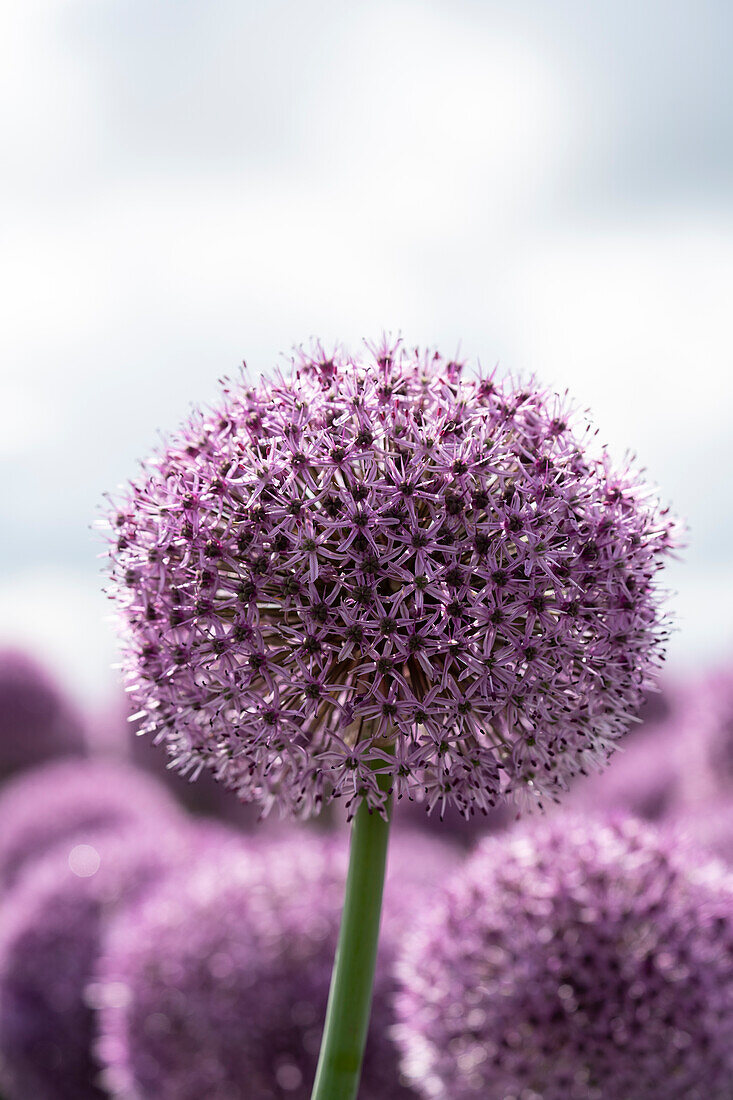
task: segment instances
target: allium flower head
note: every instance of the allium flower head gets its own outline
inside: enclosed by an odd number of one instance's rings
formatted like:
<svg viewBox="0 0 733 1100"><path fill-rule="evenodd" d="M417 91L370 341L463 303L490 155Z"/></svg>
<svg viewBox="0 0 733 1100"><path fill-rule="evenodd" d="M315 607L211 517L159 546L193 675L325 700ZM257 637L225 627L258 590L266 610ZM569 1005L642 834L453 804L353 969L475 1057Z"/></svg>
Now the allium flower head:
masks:
<svg viewBox="0 0 733 1100"><path fill-rule="evenodd" d="M162 787L143 773L116 762L81 760L52 763L18 778L4 789L0 798L0 890L3 894L30 865L61 844L66 844L68 850L103 830L172 819L176 813L175 804Z"/></svg>
<svg viewBox="0 0 733 1100"><path fill-rule="evenodd" d="M93 1056L94 1008L87 996L106 923L121 906L131 904L178 862L191 858L188 834L157 829L143 834L138 830L101 833L67 852L59 849L33 868L5 899L0 927L0 1090L11 1100L101 1100L106 1095L98 1085L99 1068Z"/></svg>
<svg viewBox="0 0 733 1100"><path fill-rule="evenodd" d="M654 1100L725 1100L733 1094L733 882L719 863L701 866L697 857L633 820L608 824L571 819L548 821L533 831L519 830L509 838L485 841L419 923L397 967L404 987L397 1000L398 1037L404 1052L403 1067L425 1097L458 1100Z"/></svg>
<svg viewBox="0 0 733 1100"><path fill-rule="evenodd" d="M129 911L115 925L100 970L101 1031L100 1056L107 1068L103 1079L112 1096L129 1100L226 1100L243 1095L249 1100L308 1100L317 1062L343 894L346 853L342 842L331 837L294 836L252 849L248 861L229 850L164 885L135 911ZM360 1096L367 1100L407 1100L415 1094L400 1084L396 1049L389 1035L394 987L390 966L406 915L456 856L449 848L423 838L396 837L391 855L395 888L387 884L383 931Z"/></svg>
<svg viewBox="0 0 733 1100"><path fill-rule="evenodd" d="M128 683L148 729L184 771L209 767L245 800L305 815L336 794L377 807L384 801L374 770L391 773L397 795L418 793L429 809L453 803L462 813L488 809L506 795L534 798L563 789L569 776L604 759L625 727L659 658L664 628L655 576L673 541L672 525L629 467L614 471L603 452L591 454L589 428L575 424L565 401L531 383L468 376L454 361L385 344L356 359L343 353L298 355L287 374L255 385L228 384L215 410L196 414L145 468L112 518L112 590L126 617Z"/></svg>
<svg viewBox="0 0 733 1100"><path fill-rule="evenodd" d="M85 753L84 723L79 712L47 670L24 652L10 648L0 650L0 781L19 771L38 765L51 757Z"/></svg>

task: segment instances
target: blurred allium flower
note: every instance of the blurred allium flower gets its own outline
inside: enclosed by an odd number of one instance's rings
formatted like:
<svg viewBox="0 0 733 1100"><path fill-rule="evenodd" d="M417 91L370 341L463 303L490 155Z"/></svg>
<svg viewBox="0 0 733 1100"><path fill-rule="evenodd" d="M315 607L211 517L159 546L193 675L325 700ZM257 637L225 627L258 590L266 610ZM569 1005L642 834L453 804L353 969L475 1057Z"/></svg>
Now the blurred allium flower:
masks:
<svg viewBox="0 0 733 1100"><path fill-rule="evenodd" d="M178 770L168 767L167 758L148 736L141 736L128 726L128 757L136 767L158 778L181 805L195 814L222 819L243 829L251 829L257 825L258 815L255 807L237 800L216 780L211 772L206 770L193 781L191 776L181 774Z"/></svg>
<svg viewBox="0 0 733 1100"><path fill-rule="evenodd" d="M476 814L467 818L453 806L449 806L439 818L437 814L426 814L424 806L419 802L405 798L394 808L394 821L396 826L416 829L420 831L460 845L467 849L473 846L484 836L501 832L514 824L517 818L517 809L507 801L503 801L485 814Z"/></svg>
<svg viewBox="0 0 733 1100"><path fill-rule="evenodd" d="M0 1088L8 1100L100 1100L106 1095L96 1083L100 1070L93 1056L94 1012L86 993L97 961L105 923L120 906L132 903L177 863L191 858L196 842L189 847L188 834L157 829L154 835L134 830L117 834L106 832L71 850L56 851L32 869L4 900L0 931Z"/></svg>
<svg viewBox="0 0 733 1100"><path fill-rule="evenodd" d="M733 869L733 801L728 797L691 807L674 816L668 826L675 835L718 858Z"/></svg>
<svg viewBox="0 0 733 1100"><path fill-rule="evenodd" d="M115 829L136 823L144 826L151 820L158 822L172 817L176 811L173 801L159 784L140 772L117 762L83 760L53 763L18 778L4 789L0 798L0 890L3 894L28 866L62 843L69 849L104 829Z"/></svg>
<svg viewBox="0 0 733 1100"><path fill-rule="evenodd" d="M195 414L135 482L112 518L112 589L127 622L127 677L148 731L162 741L183 771L209 767L245 800L307 814L334 795L383 804L374 768L391 773L397 795L420 793L429 808L453 804L459 811L487 810L506 794L533 799L561 790L570 776L604 760L627 724L660 657L665 629L655 577L674 539L672 523L629 467L614 471L604 454L590 455L588 426L574 426L565 401L531 383L464 376L459 364L398 346L374 348L362 359L321 353L298 357L286 378L228 386L214 411Z"/></svg>
<svg viewBox="0 0 733 1100"><path fill-rule="evenodd" d="M697 767L688 771L690 802L705 802L712 797L730 797L733 792L733 661L726 666L720 667L689 686L682 717L691 747L698 749Z"/></svg>
<svg viewBox="0 0 733 1100"><path fill-rule="evenodd" d="M315 1071L343 895L346 855L342 841L310 835L290 835L284 840L254 848L252 861L244 861L233 852L223 853L180 878L172 878L141 907L116 923L101 968L101 1060L107 1065L104 1082L113 1096L145 1100L223 1100L246 1095L247 1100L308 1100ZM393 1020L391 964L398 935L425 891L455 863L455 854L446 846L397 834L391 855L393 887L388 878L383 932L360 1097L370 1100L414 1097L414 1093L400 1085L396 1050L387 1032Z"/></svg>
<svg viewBox="0 0 733 1100"><path fill-rule="evenodd" d="M662 686L649 691L645 696L639 711L640 729L644 729L658 724L670 718L675 702L675 692L669 682L663 682Z"/></svg>
<svg viewBox="0 0 733 1100"><path fill-rule="evenodd" d="M532 832L522 829L506 840L486 840L420 922L397 967L404 987L397 1000L398 1036L405 1054L403 1065L424 1096L457 1100L659 1100L725 1100L733 1094L733 882L718 863L706 866L642 824L629 821L605 825L571 818L546 822Z"/></svg>
<svg viewBox="0 0 733 1100"><path fill-rule="evenodd" d="M258 812L255 806L238 800L207 770L193 781L191 776L182 774L171 766L166 755L150 738L139 733L138 721L130 721L129 700L124 694L121 699L116 699L100 713L93 725L90 740L90 751L121 759L159 780L183 807L195 814L220 819L246 831L258 825Z"/></svg>
<svg viewBox="0 0 733 1100"><path fill-rule="evenodd" d="M84 723L76 708L46 669L27 654L17 649L0 649L0 780L57 756L81 754L85 751Z"/></svg>
<svg viewBox="0 0 733 1100"><path fill-rule="evenodd" d="M716 826L712 806L722 810L733 789L733 666L725 666L696 678L667 685L664 695L666 707L657 720L648 720L637 734L625 743L625 752L617 754L603 776L592 776L576 785L568 803L573 808L589 812L616 810L628 811L650 820L671 822L682 816L693 834L716 836L725 848L725 823ZM697 812L701 816L698 825L693 824Z"/></svg>
<svg viewBox="0 0 733 1100"><path fill-rule="evenodd" d="M684 802L685 776L690 766L689 746L680 723L673 718L634 735L612 759L608 768L602 775L594 775L580 781L570 794L566 805L577 812L606 814L617 811L634 815L650 821L660 822L674 815Z"/></svg>

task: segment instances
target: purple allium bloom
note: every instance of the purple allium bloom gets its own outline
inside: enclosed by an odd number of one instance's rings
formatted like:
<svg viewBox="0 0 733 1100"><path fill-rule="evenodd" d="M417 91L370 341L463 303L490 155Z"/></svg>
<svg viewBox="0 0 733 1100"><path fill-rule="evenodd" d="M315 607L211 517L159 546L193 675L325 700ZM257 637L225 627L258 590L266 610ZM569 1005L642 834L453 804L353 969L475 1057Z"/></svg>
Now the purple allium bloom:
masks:
<svg viewBox="0 0 733 1100"><path fill-rule="evenodd" d="M674 541L674 525L629 466L615 471L604 453L591 454L589 427L572 416L565 400L529 382L467 376L459 363L387 343L357 359L343 353L298 355L288 374L255 385L228 384L214 410L195 414L134 482L111 519L112 590L127 623L127 683L147 729L185 772L208 767L243 799L305 816L336 795L383 805L374 767L392 775L397 796L418 793L429 809L453 804L460 812L487 811L506 796L532 802L563 790L571 775L605 761L638 705L661 657L665 628L656 576Z"/></svg>
<svg viewBox="0 0 733 1100"><path fill-rule="evenodd" d="M20 771L37 765L56 756L84 754L86 748L84 726L80 713L46 669L23 651L7 648L0 650L0 781Z"/></svg>
<svg viewBox="0 0 733 1100"><path fill-rule="evenodd" d="M497 1100L727 1100L733 1093L733 881L719 863L704 865L646 825L629 819L608 824L571 818L544 821L536 830L520 829L508 838L485 841L423 918L407 943L397 968L404 987L397 1000L397 1036L404 1053L403 1067L425 1098Z"/></svg>
<svg viewBox="0 0 733 1100"><path fill-rule="evenodd" d="M144 774L118 762L94 760L81 760L52 763L20 777L4 789L0 798L0 890L3 894L28 866L62 843L70 848L102 830L172 819L176 813L176 806L162 787Z"/></svg>
<svg viewBox="0 0 733 1100"><path fill-rule="evenodd" d="M106 924L119 907L133 903L174 866L189 859L200 845L186 833L157 828L143 833L138 829L100 834L69 852L59 849L33 868L7 897L0 922L0 1087L9 1100L100 1100L105 1094L98 1085L99 1067L93 1055L95 1013L88 995Z"/></svg>
<svg viewBox="0 0 733 1100"><path fill-rule="evenodd" d="M251 1100L307 1100L315 1072L343 896L346 854L342 840L304 833L253 848L251 862L228 852L163 885L144 905L117 922L101 965L101 1061L107 1065L104 1083L114 1097L141 1100L226 1100L241 1096ZM363 1100L407 1100L415 1094L400 1084L396 1050L389 1035L394 987L391 968L396 942L424 893L456 862L453 850L424 838L394 837L372 1014L360 1094Z"/></svg>

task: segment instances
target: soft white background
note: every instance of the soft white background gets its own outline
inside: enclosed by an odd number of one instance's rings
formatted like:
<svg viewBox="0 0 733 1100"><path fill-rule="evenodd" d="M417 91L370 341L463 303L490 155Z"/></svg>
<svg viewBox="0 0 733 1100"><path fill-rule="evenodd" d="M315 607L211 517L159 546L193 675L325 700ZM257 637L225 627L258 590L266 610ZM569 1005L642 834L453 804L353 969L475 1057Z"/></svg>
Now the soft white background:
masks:
<svg viewBox="0 0 733 1100"><path fill-rule="evenodd" d="M116 645L101 587L98 537L90 532L103 492L129 477L162 428L173 428L192 402L212 399L218 378L245 358L253 371L268 370L291 345L315 335L354 343L387 330L513 370L535 373L590 407L603 435L618 454L633 448L690 526L690 549L671 575L679 628L671 648L672 667L718 661L733 649L733 493L731 489L733 238L733 6L726 0L552 0L316 3L311 0L7 0L0 10L0 381L2 489L0 640L29 640L95 701L109 691Z"/></svg>

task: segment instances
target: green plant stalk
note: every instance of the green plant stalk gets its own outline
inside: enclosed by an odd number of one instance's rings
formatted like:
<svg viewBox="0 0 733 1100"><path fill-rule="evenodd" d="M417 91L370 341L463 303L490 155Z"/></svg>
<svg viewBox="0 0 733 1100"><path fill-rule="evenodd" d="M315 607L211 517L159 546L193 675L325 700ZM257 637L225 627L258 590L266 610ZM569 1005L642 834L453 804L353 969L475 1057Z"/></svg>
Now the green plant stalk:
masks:
<svg viewBox="0 0 733 1100"><path fill-rule="evenodd" d="M312 1096L312 1100L356 1100L369 1021L378 942L391 813L391 798L387 798L386 819L362 803L356 813L352 828L349 864L339 937L332 976L325 1024Z"/></svg>

